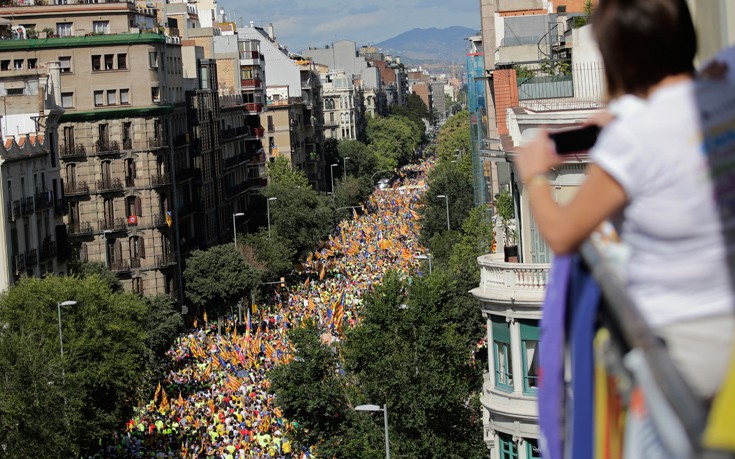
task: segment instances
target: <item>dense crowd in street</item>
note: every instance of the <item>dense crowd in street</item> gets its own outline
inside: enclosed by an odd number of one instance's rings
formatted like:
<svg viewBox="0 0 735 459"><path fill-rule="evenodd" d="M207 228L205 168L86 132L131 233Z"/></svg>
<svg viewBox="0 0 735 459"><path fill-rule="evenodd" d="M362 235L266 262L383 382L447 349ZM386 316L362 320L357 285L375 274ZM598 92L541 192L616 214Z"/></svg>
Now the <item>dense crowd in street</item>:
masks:
<svg viewBox="0 0 735 459"><path fill-rule="evenodd" d="M276 365L288 362L292 357L292 349L287 338L287 331L307 320L315 320L319 325L325 345L340 339L345 328L359 324L363 295L379 282L388 270L420 270L419 260L414 257L422 251L418 242L419 220L419 197L425 187L426 172L432 165L431 161L401 169L398 178L391 188L375 191L364 205L353 210L353 217L342 221L332 235L298 265L289 288L277 288L268 302L238 325L235 317L224 320L224 332L204 314L185 335L179 337L168 353L170 364L167 374L149 401L137 408L125 431L116 435L103 449L99 456L112 458L135 457L155 458L278 459L309 458L313 451L291 443L287 433L299 428L298 421L284 419L271 390L267 372Z"/></svg>

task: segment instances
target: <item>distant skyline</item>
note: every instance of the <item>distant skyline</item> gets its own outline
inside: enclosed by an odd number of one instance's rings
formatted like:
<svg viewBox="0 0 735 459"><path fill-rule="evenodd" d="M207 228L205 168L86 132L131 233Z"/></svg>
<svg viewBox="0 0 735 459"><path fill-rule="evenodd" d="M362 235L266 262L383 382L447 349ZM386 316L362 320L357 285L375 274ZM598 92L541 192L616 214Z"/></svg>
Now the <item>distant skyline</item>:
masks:
<svg viewBox="0 0 735 459"><path fill-rule="evenodd" d="M354 0L331 1L321 0L218 0L218 8L224 9L230 20L246 27L251 21L257 26L265 28L272 22L277 40L291 51L298 52L311 46L320 48L335 41L348 40L357 42L358 46L378 43L415 28L444 28L454 26L462 26L480 30L479 1L462 0L455 2L444 0L374 0L369 2Z"/></svg>

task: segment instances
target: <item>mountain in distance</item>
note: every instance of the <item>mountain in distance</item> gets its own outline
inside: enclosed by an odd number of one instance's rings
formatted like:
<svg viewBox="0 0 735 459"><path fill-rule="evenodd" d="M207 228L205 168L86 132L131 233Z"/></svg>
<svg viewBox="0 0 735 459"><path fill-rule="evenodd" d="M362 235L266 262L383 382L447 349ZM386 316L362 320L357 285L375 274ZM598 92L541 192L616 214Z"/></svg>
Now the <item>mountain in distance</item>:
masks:
<svg viewBox="0 0 735 459"><path fill-rule="evenodd" d="M384 53L402 57L401 61L407 65L421 65L434 64L449 65L453 64L461 65L465 64L465 56L469 49L467 38L478 34L480 30L459 26L452 26L444 29L433 28L425 29L416 28L376 44Z"/></svg>

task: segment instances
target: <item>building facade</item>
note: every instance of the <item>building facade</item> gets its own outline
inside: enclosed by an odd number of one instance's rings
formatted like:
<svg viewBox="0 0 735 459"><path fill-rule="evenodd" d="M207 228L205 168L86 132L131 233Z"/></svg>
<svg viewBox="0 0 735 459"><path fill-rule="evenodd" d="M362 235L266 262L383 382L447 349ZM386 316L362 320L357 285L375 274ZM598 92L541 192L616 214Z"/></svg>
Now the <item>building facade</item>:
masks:
<svg viewBox="0 0 735 459"><path fill-rule="evenodd" d="M63 220L64 209L57 143L57 128L59 116L63 113L59 91L60 71L58 62L36 62L35 66L29 66L27 59L21 68L17 67L0 75L0 95L4 105L0 128L2 143L0 147L0 196L4 204L0 210L0 291L5 291L23 275L66 274L66 253L58 248L65 243L66 231Z"/></svg>

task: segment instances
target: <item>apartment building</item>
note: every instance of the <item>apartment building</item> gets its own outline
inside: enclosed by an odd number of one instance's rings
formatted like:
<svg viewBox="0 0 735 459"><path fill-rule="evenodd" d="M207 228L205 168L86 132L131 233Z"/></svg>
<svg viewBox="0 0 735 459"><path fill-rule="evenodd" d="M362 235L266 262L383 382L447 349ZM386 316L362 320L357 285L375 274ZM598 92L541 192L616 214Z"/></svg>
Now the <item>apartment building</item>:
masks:
<svg viewBox="0 0 735 459"><path fill-rule="evenodd" d="M331 138L339 140L355 140L362 137L364 130L364 112L362 108L363 94L360 86L354 84L353 80L343 71L329 70L320 75L322 83L322 92L324 99L324 114L325 138Z"/></svg>
<svg viewBox="0 0 735 459"><path fill-rule="evenodd" d="M66 242L66 231L63 220L64 209L57 143L57 128L59 117L63 112L59 90L60 70L58 62L25 61L20 65L14 63L13 69L0 73L0 97L3 103L3 113L0 123L2 142L0 146L0 197L4 204L0 209L0 291L5 291L23 275L40 276L47 274L64 274L66 270L66 255L58 246Z"/></svg>
<svg viewBox="0 0 735 459"><path fill-rule="evenodd" d="M304 171L311 184L318 189L325 189L326 183L324 171L323 147L324 137L322 124L323 108L320 81L313 62L287 50L277 41L272 24L266 29L256 27L252 24L248 27L238 27L238 36L240 40L255 40L259 42L261 51L269 67L269 77L267 89L267 113L261 114L261 125L266 126L268 131L266 137L267 145L266 150L269 157L280 156L287 158L297 169Z"/></svg>
<svg viewBox="0 0 735 459"><path fill-rule="evenodd" d="M15 24L23 25L26 32L39 30L47 37L4 41L0 45L0 62L59 62L62 115L59 120L59 153L67 212L67 235L73 259L102 262L118 275L126 289L141 294L167 293L181 299L181 254L196 246L194 215L196 204L192 183L196 173L189 150L191 139L187 126L179 38L143 32L156 21L156 9L136 7L133 2L69 3L57 5L26 5L3 9L3 14Z"/></svg>

